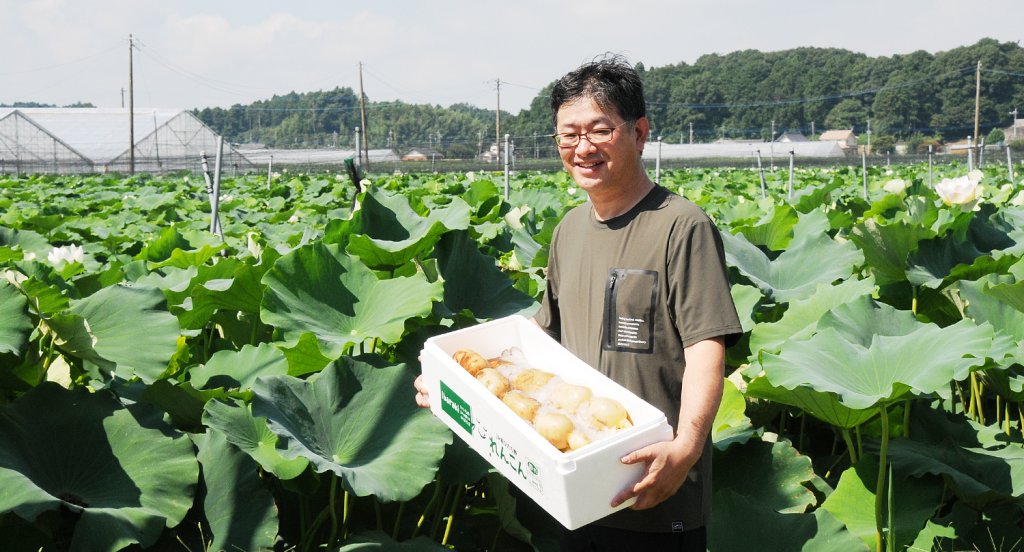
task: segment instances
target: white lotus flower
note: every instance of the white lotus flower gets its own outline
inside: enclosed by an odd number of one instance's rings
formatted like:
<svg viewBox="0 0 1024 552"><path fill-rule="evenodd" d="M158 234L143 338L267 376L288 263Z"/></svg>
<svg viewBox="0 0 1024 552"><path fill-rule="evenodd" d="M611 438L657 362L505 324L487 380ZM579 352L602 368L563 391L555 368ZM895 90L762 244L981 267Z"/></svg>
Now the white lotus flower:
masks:
<svg viewBox="0 0 1024 552"><path fill-rule="evenodd" d="M883 187L885 191L891 194L900 194L907 188L908 184L902 179L892 179L887 182Z"/></svg>
<svg viewBox="0 0 1024 552"><path fill-rule="evenodd" d="M1024 190L1022 190L1014 197L1010 201L1011 204L1015 206L1024 206Z"/></svg>
<svg viewBox="0 0 1024 552"><path fill-rule="evenodd" d="M886 175L889 176L893 175L894 173L895 172L891 169L887 169L885 172Z"/></svg>
<svg viewBox="0 0 1024 552"><path fill-rule="evenodd" d="M568 194L573 195L577 192L577 189L574 187L569 187L567 190Z"/></svg>
<svg viewBox="0 0 1024 552"><path fill-rule="evenodd" d="M299 216L300 212L296 211L288 220L289 223L297 223L299 219Z"/></svg>
<svg viewBox="0 0 1024 552"><path fill-rule="evenodd" d="M47 257L48 260L53 266L58 267L66 263L76 262L80 263L84 262L84 251L82 247L73 244L69 246L63 246L52 248Z"/></svg>
<svg viewBox="0 0 1024 552"><path fill-rule="evenodd" d="M465 177L468 182L472 182L472 181L476 180L476 173L472 171L465 173Z"/></svg>
<svg viewBox="0 0 1024 552"><path fill-rule="evenodd" d="M977 204L980 199L982 188L979 184L982 177L981 171L974 170L969 173L965 176L951 179L944 179L936 185L936 191L946 205L959 205L966 209L973 209Z"/></svg>
<svg viewBox="0 0 1024 552"><path fill-rule="evenodd" d="M247 248L249 251L256 259L260 259L263 251L263 247L254 239L260 235L255 232L248 232L247 235Z"/></svg>
<svg viewBox="0 0 1024 552"><path fill-rule="evenodd" d="M27 261L31 261L36 259L38 255L34 252L25 252L23 255L23 260Z"/></svg>

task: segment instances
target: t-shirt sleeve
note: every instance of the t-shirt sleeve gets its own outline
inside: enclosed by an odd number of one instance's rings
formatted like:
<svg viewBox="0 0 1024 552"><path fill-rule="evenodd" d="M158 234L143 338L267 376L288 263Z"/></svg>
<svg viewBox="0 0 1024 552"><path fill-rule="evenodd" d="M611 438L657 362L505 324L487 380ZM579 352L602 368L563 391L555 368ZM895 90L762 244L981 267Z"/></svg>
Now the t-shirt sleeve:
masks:
<svg viewBox="0 0 1024 552"><path fill-rule="evenodd" d="M673 249L677 256L669 261L673 273L669 290L677 330L685 348L708 338L724 337L726 346L734 344L742 334L742 328L732 298L726 269L723 243L718 230L709 219L694 222L676 234L678 243Z"/></svg>

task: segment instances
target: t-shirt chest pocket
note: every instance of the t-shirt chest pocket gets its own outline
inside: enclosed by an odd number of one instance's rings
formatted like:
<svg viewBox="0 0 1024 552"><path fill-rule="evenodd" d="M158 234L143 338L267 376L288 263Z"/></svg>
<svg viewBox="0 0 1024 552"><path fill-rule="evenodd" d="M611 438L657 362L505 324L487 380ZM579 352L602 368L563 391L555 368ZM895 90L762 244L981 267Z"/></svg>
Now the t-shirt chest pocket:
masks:
<svg viewBox="0 0 1024 552"><path fill-rule="evenodd" d="M654 339L655 306L658 296L658 272L650 270L613 268L609 270L608 277L606 281L603 319L603 350L642 353L653 353Z"/></svg>

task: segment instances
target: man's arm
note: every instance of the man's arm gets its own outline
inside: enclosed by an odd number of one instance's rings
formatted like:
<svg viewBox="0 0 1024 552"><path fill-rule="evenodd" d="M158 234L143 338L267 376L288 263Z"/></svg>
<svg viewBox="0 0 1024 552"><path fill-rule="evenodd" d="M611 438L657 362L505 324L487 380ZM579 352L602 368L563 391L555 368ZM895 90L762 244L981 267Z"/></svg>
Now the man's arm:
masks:
<svg viewBox="0 0 1024 552"><path fill-rule="evenodd" d="M621 461L626 464L645 462L648 468L640 481L613 499L612 506L616 506L633 496L638 496L633 509L641 510L653 507L675 494L683 484L688 473L700 456L720 403L723 389L725 348L723 338L719 337L701 341L684 349L686 366L682 381L681 402L678 427L674 440L653 444L626 455Z"/></svg>

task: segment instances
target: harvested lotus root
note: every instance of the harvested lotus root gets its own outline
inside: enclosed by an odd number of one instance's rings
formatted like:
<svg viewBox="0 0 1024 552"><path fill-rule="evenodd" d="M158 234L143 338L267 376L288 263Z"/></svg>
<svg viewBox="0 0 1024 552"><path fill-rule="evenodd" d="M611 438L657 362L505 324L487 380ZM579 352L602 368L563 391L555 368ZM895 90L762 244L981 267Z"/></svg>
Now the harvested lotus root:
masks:
<svg viewBox="0 0 1024 552"><path fill-rule="evenodd" d="M501 399L510 389L510 384L508 379L497 370L493 368L485 368L476 373L476 379L482 383L490 392Z"/></svg>
<svg viewBox="0 0 1024 552"><path fill-rule="evenodd" d="M533 368L529 368L514 376L512 383L513 387L522 391L529 392L533 392L538 390L550 381L554 376L554 374L541 370Z"/></svg>
<svg viewBox="0 0 1024 552"><path fill-rule="evenodd" d="M538 412L533 420L534 426L538 433L546 439L554 446L560 450L566 450L569 446L568 440L570 435L574 430L574 426L571 420L563 414L552 412Z"/></svg>
<svg viewBox="0 0 1024 552"><path fill-rule="evenodd" d="M605 397L595 397L590 400L589 409L592 422L597 429L611 428L614 429L623 429L633 426L626 409L619 402L613 399Z"/></svg>
<svg viewBox="0 0 1024 552"><path fill-rule="evenodd" d="M591 390L587 387L561 382L553 386L550 397L550 403L556 408L571 413L575 413L579 406L584 402L591 398L592 394Z"/></svg>
<svg viewBox="0 0 1024 552"><path fill-rule="evenodd" d="M453 356L454 360L470 373L471 375L476 376L482 370L489 367L490 363L480 354L470 350L460 350L455 352Z"/></svg>
<svg viewBox="0 0 1024 552"><path fill-rule="evenodd" d="M520 417L527 421L532 422L536 413L540 406L540 402L521 391L515 390L510 390L502 397L502 401L514 412Z"/></svg>

